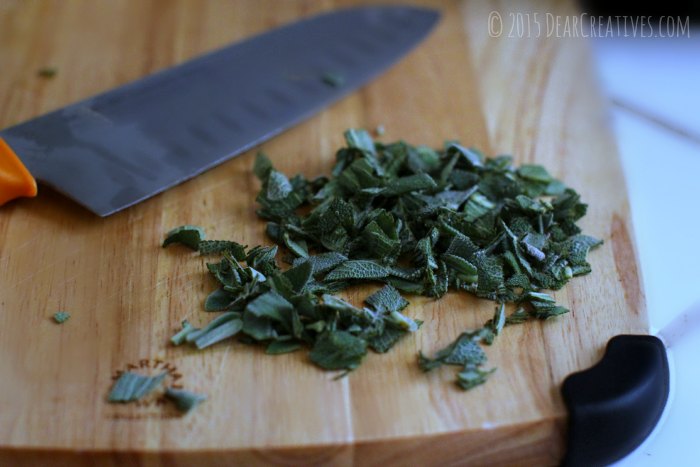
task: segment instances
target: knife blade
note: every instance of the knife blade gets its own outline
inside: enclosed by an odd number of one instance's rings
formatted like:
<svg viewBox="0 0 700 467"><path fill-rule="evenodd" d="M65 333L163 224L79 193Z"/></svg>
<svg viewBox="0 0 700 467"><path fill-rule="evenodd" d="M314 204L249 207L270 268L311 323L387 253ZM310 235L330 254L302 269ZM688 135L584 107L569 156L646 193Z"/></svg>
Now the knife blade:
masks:
<svg viewBox="0 0 700 467"><path fill-rule="evenodd" d="M133 205L201 173L243 152L307 118L371 80L407 53L426 37L439 19L439 13L431 9L403 6L353 8L322 14L278 28L12 127L0 131L0 204L17 197L36 195L36 179L69 197L100 216L107 216Z"/></svg>

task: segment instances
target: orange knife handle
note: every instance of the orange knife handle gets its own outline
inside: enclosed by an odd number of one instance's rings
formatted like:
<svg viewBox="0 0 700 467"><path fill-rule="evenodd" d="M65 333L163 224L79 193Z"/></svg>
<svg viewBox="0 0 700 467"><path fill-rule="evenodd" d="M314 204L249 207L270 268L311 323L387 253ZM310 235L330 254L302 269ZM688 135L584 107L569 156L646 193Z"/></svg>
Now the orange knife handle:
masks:
<svg viewBox="0 0 700 467"><path fill-rule="evenodd" d="M0 137L0 206L13 199L21 197L33 197L37 195L37 185L35 180L27 169L22 163L19 158L4 140Z"/></svg>

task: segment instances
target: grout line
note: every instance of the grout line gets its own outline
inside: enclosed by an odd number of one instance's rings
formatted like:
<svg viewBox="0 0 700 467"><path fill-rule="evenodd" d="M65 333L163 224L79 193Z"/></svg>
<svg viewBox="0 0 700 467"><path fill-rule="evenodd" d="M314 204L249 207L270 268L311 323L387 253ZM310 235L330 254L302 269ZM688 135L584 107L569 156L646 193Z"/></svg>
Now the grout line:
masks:
<svg viewBox="0 0 700 467"><path fill-rule="evenodd" d="M637 116L670 132L694 143L700 145L700 134L691 131L678 126L655 114L635 105L611 96L610 102L613 106Z"/></svg>

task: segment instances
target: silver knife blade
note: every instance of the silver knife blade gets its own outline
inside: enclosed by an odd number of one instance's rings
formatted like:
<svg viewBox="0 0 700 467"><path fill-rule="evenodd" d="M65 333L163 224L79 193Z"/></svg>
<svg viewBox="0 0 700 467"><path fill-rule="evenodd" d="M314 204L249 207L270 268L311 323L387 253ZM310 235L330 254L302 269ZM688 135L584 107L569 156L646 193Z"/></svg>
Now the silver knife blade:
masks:
<svg viewBox="0 0 700 467"><path fill-rule="evenodd" d="M101 216L113 214L199 174L256 145L305 119L369 81L415 47L430 31L439 19L439 13L430 9L400 6L352 8L319 15L281 27L26 122L3 130L0 134L36 178Z"/></svg>

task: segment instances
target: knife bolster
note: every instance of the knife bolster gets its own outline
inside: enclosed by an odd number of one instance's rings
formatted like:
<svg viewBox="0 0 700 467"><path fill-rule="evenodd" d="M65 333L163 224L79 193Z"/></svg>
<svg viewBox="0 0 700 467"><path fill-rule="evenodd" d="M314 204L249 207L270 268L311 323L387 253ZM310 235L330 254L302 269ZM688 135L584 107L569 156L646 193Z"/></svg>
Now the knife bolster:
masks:
<svg viewBox="0 0 700 467"><path fill-rule="evenodd" d="M19 158L4 140L0 137L0 205L19 197L33 197L37 195L37 185L35 180Z"/></svg>

